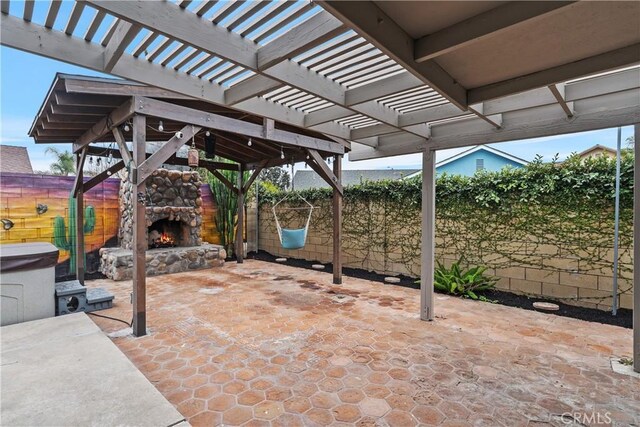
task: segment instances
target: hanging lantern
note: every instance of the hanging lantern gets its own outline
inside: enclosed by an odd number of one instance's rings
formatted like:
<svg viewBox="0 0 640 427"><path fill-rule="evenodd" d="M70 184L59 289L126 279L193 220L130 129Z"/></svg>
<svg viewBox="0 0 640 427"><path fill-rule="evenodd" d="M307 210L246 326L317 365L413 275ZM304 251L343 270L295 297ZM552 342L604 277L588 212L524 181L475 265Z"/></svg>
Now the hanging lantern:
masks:
<svg viewBox="0 0 640 427"><path fill-rule="evenodd" d="M195 145L195 136L193 133L192 140L192 146L188 151L188 165L193 168L194 168L198 167L199 163L199 153Z"/></svg>

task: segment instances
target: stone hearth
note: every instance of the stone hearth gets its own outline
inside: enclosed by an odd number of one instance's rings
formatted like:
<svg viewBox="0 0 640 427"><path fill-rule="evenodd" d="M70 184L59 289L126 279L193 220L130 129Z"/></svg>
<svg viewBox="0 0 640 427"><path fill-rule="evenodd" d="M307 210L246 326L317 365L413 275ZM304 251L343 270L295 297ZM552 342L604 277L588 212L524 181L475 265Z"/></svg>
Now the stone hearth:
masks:
<svg viewBox="0 0 640 427"><path fill-rule="evenodd" d="M222 265L226 256L224 249L218 245L203 244L201 235L202 215L201 179L197 172L160 169L153 172L146 182L147 192L143 195L136 195L132 185L125 176L121 183L119 198L120 210L120 225L118 234L119 248L104 248L100 250L101 260L101 272L113 280L126 280L132 277L133 211L133 203L140 197L145 199L146 223L147 231L145 240L150 244L146 257L146 270L148 276L214 267ZM167 243L159 244L160 240Z"/></svg>
<svg viewBox="0 0 640 427"><path fill-rule="evenodd" d="M220 246L206 243L199 246L151 249L146 252L146 276L151 276L224 266L226 251ZM102 248L100 252L101 260L101 273L113 280L119 281L132 279L133 265L132 250L117 248Z"/></svg>

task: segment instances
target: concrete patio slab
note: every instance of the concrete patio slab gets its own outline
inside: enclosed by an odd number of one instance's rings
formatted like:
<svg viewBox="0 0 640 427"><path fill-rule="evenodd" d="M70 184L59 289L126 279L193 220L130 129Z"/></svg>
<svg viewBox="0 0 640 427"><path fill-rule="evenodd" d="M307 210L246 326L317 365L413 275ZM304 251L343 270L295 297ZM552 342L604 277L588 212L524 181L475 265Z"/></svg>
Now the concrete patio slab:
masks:
<svg viewBox="0 0 640 427"><path fill-rule="evenodd" d="M1 328L1 424L15 426L52 426L56 425L81 426L171 426L184 420L183 416L161 395L126 357L83 312L8 326Z"/></svg>
<svg viewBox="0 0 640 427"><path fill-rule="evenodd" d="M610 356L630 356L633 337L629 329L572 319L544 313L438 295L434 322L419 321L419 290L345 277L343 286L332 285L332 274L246 259L244 264L226 263L225 268L148 278L148 337L120 336L112 340L192 425L295 426L397 426L428 425L457 426L535 426L598 425L591 420L599 419L604 425L625 426L640 424L640 380L611 370ZM117 296L115 306L105 314L123 319L131 319L130 283L99 280L90 285L106 287ZM94 320L106 333L122 330L123 324L100 318Z"/></svg>

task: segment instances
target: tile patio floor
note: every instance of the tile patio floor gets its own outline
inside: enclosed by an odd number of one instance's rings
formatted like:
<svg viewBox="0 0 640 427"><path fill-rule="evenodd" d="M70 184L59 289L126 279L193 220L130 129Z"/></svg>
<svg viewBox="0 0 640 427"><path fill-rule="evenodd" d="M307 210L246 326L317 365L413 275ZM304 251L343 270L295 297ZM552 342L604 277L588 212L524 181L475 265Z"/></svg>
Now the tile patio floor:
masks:
<svg viewBox="0 0 640 427"><path fill-rule="evenodd" d="M346 277L344 286L331 285L331 274L250 260L241 265L230 263L219 269L148 278L148 323L152 334L142 338L114 337L114 342L193 425L365 425L398 426L425 425L472 426L581 425L562 420L561 414L569 412L589 416L599 414L602 422L612 419L612 425L637 425L640 421L640 380L611 372L610 356L630 355L632 335L630 330L479 302L436 295L437 320L423 323L418 319L419 291ZM129 320L132 314L129 299L131 283L97 279L88 286L105 286L117 295L114 308L99 313ZM91 317L106 333L123 329L119 322Z"/></svg>

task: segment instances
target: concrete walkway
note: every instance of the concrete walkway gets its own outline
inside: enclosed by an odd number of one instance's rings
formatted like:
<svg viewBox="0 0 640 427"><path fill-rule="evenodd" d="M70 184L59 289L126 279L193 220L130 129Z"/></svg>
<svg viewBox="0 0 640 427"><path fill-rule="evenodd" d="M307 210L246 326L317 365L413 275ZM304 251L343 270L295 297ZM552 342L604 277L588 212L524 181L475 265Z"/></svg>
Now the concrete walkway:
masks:
<svg viewBox="0 0 640 427"><path fill-rule="evenodd" d="M346 277L342 286L331 285L332 274L249 260L243 264L227 263L224 268L148 278L148 323L151 334L140 338L114 336L114 342L193 425L296 426L397 426L426 425L459 426L519 426L638 425L640 421L640 379L612 372L610 357L631 355L632 330L503 306L436 295L436 320L427 323L419 320L419 291ZM108 288L116 295L116 305L105 313L123 319L131 319L130 283L101 280L91 284ZM118 332L125 325L106 319L94 319L107 332Z"/></svg>
<svg viewBox="0 0 640 427"><path fill-rule="evenodd" d="M184 418L149 382L127 358L84 313L39 320L0 328L1 342L1 402L0 425L7 426L170 426L180 423Z"/></svg>

